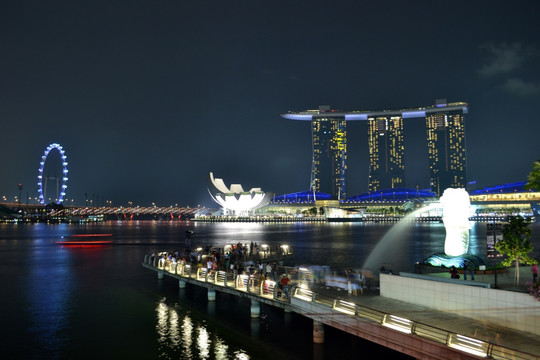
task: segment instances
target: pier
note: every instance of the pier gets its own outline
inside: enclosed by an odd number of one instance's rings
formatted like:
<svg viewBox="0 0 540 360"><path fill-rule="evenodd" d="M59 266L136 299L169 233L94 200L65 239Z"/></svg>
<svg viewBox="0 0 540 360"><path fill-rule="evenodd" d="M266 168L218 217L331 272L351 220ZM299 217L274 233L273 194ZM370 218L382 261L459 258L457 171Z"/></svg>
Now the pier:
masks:
<svg viewBox="0 0 540 360"><path fill-rule="evenodd" d="M540 345L535 334L504 327L488 322L457 315L451 312L435 310L429 307L399 300L388 296L381 296L378 290L373 289L361 296L351 296L341 288L321 283L316 283L295 274L289 290L290 297L285 297L275 281L265 280L259 282L246 275L217 270L211 271L188 264L174 263L167 264L157 258L146 255L143 261L142 266L157 273L158 279L171 278L177 280L181 289L188 284L206 288L208 292L208 301L218 301L216 291L250 299L250 316L256 318L260 316L261 303L280 308L287 312L295 312L313 320L313 342L324 343L324 326L330 326L418 359L476 359L480 358L503 359L540 359ZM393 275L381 275L380 280L381 292L389 292L393 283L400 281L401 276ZM409 287L425 288L424 280L411 278ZM291 271L281 266L278 270L278 278ZM450 286L469 286L453 282Z"/></svg>

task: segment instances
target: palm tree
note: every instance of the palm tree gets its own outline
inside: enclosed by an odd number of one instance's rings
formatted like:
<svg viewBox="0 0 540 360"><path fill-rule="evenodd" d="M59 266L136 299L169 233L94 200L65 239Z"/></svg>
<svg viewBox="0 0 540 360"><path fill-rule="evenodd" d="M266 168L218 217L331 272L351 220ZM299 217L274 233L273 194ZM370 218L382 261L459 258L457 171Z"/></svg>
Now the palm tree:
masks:
<svg viewBox="0 0 540 360"><path fill-rule="evenodd" d="M528 178L528 182L525 186L526 189L536 190L540 190L540 159L533 163L533 168L531 172L529 173Z"/></svg>
<svg viewBox="0 0 540 360"><path fill-rule="evenodd" d="M515 264L515 286L519 285L519 265L521 261L527 264L532 264L536 261L528 255L533 249L533 248L528 239L532 233L529 227L528 229L529 223L521 216L508 216L508 224L503 225L503 240L495 244L495 248L502 254L508 257L501 262L505 266L511 266L513 261Z"/></svg>

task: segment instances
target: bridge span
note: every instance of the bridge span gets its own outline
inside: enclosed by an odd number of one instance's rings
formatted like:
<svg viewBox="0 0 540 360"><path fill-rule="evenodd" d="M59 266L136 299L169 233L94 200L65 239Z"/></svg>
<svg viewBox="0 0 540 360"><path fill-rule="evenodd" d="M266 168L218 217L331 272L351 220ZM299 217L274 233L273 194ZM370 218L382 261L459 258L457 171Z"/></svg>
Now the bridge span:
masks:
<svg viewBox="0 0 540 360"><path fill-rule="evenodd" d="M158 217L178 219L183 218L192 218L198 215L210 215L215 209L203 207L175 206L103 206L99 207L95 206L74 206L66 205L50 206L39 204L29 204L7 203L1 205L11 210L13 214L23 215L26 217L38 217L40 216L50 218L100 216L119 219L126 219L151 216Z"/></svg>
<svg viewBox="0 0 540 360"><path fill-rule="evenodd" d="M261 310L260 303L280 308L287 312L295 312L313 320L313 340L317 343L324 343L324 326L331 326L346 332L419 359L473 359L486 358L507 360L512 359L540 359L540 344L532 334L495 326L491 326L486 323L382 296L376 292L359 296L349 296L346 291L338 291L338 288L301 280L294 281L289 292L290 297L285 297L277 282L268 280L258 281L245 275L222 271L214 271L209 273L207 269L194 267L190 264L169 263L147 255L142 263L143 267L157 272L158 279L171 278L178 280L180 288L184 288L188 284L207 288L209 301L216 301L216 291L250 299L251 303L250 310L252 317L259 317ZM382 289L388 277L382 275L380 279ZM278 274L287 273L286 268L280 268ZM394 279L400 276L388 276Z"/></svg>

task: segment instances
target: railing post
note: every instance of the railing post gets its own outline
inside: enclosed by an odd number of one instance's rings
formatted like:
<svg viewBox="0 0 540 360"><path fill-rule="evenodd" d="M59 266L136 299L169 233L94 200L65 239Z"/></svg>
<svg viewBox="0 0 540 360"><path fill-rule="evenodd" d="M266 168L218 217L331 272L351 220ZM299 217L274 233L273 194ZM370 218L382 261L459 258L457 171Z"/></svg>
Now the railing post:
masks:
<svg viewBox="0 0 540 360"><path fill-rule="evenodd" d="M324 326L321 322L313 320L313 339L314 343L319 344L325 343L324 342Z"/></svg>
<svg viewBox="0 0 540 360"><path fill-rule="evenodd" d="M490 343L489 342L488 348L486 354L488 358L492 358L492 356L494 344Z"/></svg>
<svg viewBox="0 0 540 360"><path fill-rule="evenodd" d="M253 299L251 299L250 313L252 318L258 318L260 315L260 302Z"/></svg>

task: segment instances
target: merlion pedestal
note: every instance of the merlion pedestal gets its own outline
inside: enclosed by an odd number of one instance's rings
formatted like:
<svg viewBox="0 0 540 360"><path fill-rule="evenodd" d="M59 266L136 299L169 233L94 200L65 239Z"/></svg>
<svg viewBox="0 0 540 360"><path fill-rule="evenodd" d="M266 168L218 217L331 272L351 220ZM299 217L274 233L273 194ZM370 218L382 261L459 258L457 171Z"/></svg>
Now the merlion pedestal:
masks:
<svg viewBox="0 0 540 360"><path fill-rule="evenodd" d="M469 222L470 206L470 202L469 195L465 189L448 188L444 192L440 199L443 211L442 219L446 230L446 235L444 249L445 254L449 256L459 256L467 253L469 245L469 232L470 226Z"/></svg>

